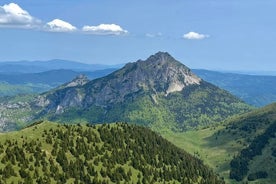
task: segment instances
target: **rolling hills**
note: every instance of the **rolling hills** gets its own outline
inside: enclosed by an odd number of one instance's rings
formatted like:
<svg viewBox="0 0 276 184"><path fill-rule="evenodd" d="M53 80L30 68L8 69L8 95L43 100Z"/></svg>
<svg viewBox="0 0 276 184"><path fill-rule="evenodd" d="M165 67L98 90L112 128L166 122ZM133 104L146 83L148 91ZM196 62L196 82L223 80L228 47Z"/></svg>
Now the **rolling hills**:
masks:
<svg viewBox="0 0 276 184"><path fill-rule="evenodd" d="M79 62L65 60L55 59L54 60L44 61L14 61L0 62L0 96L12 96L24 94L36 94L44 92L50 90L71 80L77 76L81 74L87 75L90 79L94 79L108 74L122 65L111 65L91 64L87 64Z"/></svg>
<svg viewBox="0 0 276 184"><path fill-rule="evenodd" d="M44 122L38 122L20 131L2 134L0 134L0 170L1 174L0 178L1 182L8 183L96 183L196 183L200 184L207 183L219 184L224 182L220 179L207 167L203 165L201 161L175 146L155 133L146 128L137 126L119 123L106 125L89 126L79 125L59 125L54 123Z"/></svg>
<svg viewBox="0 0 276 184"><path fill-rule="evenodd" d="M35 73L0 73L0 96L14 96L20 94L36 94L48 91L61 85L73 79L78 75L85 74L89 79L93 79L97 78L102 77L114 71L114 68L109 68L105 69L92 71L77 71L61 69L47 71L43 72Z"/></svg>

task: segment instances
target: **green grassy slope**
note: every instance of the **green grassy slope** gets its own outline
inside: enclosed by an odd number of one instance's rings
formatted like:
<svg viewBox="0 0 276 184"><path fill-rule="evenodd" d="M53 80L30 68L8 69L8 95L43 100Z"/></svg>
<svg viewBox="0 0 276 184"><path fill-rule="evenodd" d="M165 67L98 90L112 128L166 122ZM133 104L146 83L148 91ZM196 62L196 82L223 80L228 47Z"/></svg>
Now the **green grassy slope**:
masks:
<svg viewBox="0 0 276 184"><path fill-rule="evenodd" d="M229 177L230 168L229 164L233 157L235 153L239 153L237 152L242 148L238 145L236 145L234 140L231 140L231 137L225 138L224 140L220 139L221 140L216 140L213 136L218 129L222 129L222 127L217 128L210 128L198 130L193 130L181 133L167 133L163 135L166 139L170 141L174 144L183 149L184 149L191 154L201 159L206 164L212 168L217 173L226 180L227 184L230 182Z"/></svg>
<svg viewBox="0 0 276 184"><path fill-rule="evenodd" d="M257 149L261 154L254 156L248 162L248 171L243 180L238 182L234 179L230 179L230 171L231 169L230 164L234 157L239 156L241 151L246 149L252 147L253 143L260 139L260 136L263 136L266 131L270 129L276 119L276 103L240 116L233 117L222 125L210 127L206 129L189 131L182 133L167 133L163 136L176 145L184 149L190 153L200 158L208 165L223 177L224 177L227 183L238 183L247 182L249 175L260 171L264 171L268 173L268 177L265 179L261 179L254 181L248 181L251 183L272 183L276 181L276 176L275 172L276 167L275 156L273 156L273 151L275 147L276 140L273 136L268 138L268 143L263 146L265 147L257 147ZM276 156L276 151L274 153Z"/></svg>
<svg viewBox="0 0 276 184"><path fill-rule="evenodd" d="M1 183L91 183L209 183L223 183L210 169L203 165L201 161L193 157L153 132L145 128L132 125L122 124L118 123L114 124L91 126L75 125L60 125L53 123L45 122L41 122L37 124L24 129L20 131L0 134L0 177Z"/></svg>

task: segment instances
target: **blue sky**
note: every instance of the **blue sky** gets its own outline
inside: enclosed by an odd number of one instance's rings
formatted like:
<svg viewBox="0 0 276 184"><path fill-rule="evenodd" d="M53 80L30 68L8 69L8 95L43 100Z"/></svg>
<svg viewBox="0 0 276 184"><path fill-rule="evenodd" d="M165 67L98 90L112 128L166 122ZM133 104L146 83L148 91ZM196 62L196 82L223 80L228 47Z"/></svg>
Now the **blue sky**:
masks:
<svg viewBox="0 0 276 184"><path fill-rule="evenodd" d="M276 71L276 66L276 21L276 0L169 0L141 0L137 1L117 0L104 0L100 1L92 0L17 0L11 1L1 0L0 5L0 61L66 59L88 63L113 64L132 62L140 59L144 59L158 51L166 51L189 67L222 70L233 70Z"/></svg>

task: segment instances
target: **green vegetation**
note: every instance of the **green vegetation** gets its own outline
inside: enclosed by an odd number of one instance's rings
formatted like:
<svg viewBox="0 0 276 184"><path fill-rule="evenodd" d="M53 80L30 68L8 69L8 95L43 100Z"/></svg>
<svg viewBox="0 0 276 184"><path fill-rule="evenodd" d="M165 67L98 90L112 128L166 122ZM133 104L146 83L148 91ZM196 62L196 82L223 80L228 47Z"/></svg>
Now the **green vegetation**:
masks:
<svg viewBox="0 0 276 184"><path fill-rule="evenodd" d="M268 144L270 138L274 138L275 137L276 127L276 121L275 121L266 129L264 133L258 136L251 142L249 146L241 150L240 154L231 161L230 165L231 167L230 178L235 179L240 182L247 175L249 168L248 170L249 161L253 159L256 155L261 155L262 153L263 148ZM267 177L267 173L263 171L262 171L255 173L248 176L248 179L252 181L255 177L257 179L259 178L263 178ZM267 122L262 122L265 123Z"/></svg>
<svg viewBox="0 0 276 184"><path fill-rule="evenodd" d="M144 91L140 91L139 94L133 94L127 97L124 102L113 104L105 108L101 107L93 106L89 108L70 108L61 114L52 114L46 116L52 121L67 122L84 122L91 123L116 122L116 121L132 123L151 127L152 130L163 133L171 131L180 132L210 125L216 122L219 122L232 115L249 111L249 110L253 108L245 104L227 92L203 81L200 86L194 85L188 86L181 92L172 93L167 96L160 94L153 95L152 93Z"/></svg>
<svg viewBox="0 0 276 184"><path fill-rule="evenodd" d="M188 129L199 127L203 127L222 121L228 117L241 113L247 112L252 108L227 92L210 84L206 82L202 82L200 86L192 85L187 87L180 93L173 93L162 99L164 104L174 116L174 119L177 124L176 130L180 130L184 131Z"/></svg>
<svg viewBox="0 0 276 184"><path fill-rule="evenodd" d="M235 154L239 151L241 146L236 144L234 139L233 141L231 136L227 137L224 137L224 139L217 139L212 135L216 132L223 128L223 126L219 126L215 128L214 127L210 128L203 129L197 130L192 130L180 133L169 133L163 134L164 138L165 138L177 146L183 149L202 160L207 165L213 169L219 176L225 179L226 183L233 183L229 178L230 166L229 164Z"/></svg>
<svg viewBox="0 0 276 184"><path fill-rule="evenodd" d="M30 83L24 84L15 84L3 83L4 82L0 83L0 96L13 96L23 94L31 94L43 92L48 90L52 88L51 86L44 84L34 84Z"/></svg>
<svg viewBox="0 0 276 184"><path fill-rule="evenodd" d="M120 123L99 125L61 125L45 122L39 122L20 131L3 134L0 135L0 177L1 183L98 183L204 183L209 184L224 183L208 167L204 166L200 160L193 157L184 151L176 147L172 144L147 128Z"/></svg>
<svg viewBox="0 0 276 184"><path fill-rule="evenodd" d="M275 149L276 145L275 131L276 111L276 103L273 104L236 117L232 117L222 124L208 127L210 128L189 131L182 133L170 133L164 134L164 137L179 147L184 149L190 153L202 159L204 163L208 165L217 173L224 178L227 183L241 183L250 181L250 183L275 183L276 179L275 169L276 165ZM230 179L230 171L237 174L236 176L240 177L239 181L236 181L237 178ZM246 164L238 165L245 162L236 162L238 159L246 162ZM237 166L242 166L244 167L234 167ZM238 170L233 169L238 168Z"/></svg>
<svg viewBox="0 0 276 184"><path fill-rule="evenodd" d="M22 128L29 124L31 121L31 117L37 112L36 108L32 108L31 103L36 95L18 95L14 97L0 97L0 115L1 113L0 120L1 124L0 129L0 131L6 131L17 130Z"/></svg>

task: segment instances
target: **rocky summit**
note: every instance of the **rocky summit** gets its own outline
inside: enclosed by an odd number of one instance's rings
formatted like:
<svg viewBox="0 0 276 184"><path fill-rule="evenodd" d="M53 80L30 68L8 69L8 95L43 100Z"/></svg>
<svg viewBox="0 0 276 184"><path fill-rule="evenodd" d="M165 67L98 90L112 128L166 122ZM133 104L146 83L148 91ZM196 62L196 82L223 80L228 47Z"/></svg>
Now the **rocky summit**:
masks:
<svg viewBox="0 0 276 184"><path fill-rule="evenodd" d="M64 112L60 109L65 109L69 107L87 107L93 105L104 107L110 106L111 104L123 102L130 97L136 96L141 93L149 92L153 98L155 94L167 95L174 92L181 91L186 87L190 85L200 85L201 79L192 73L191 70L184 65L174 59L172 56L165 52L159 52L154 55L150 56L146 61L140 60L136 62L127 64L121 69L105 77L88 82L84 76L78 77L64 86L63 88L46 94L41 96L47 103L42 103L47 110L54 110L58 113ZM84 81L86 82L79 82Z"/></svg>

